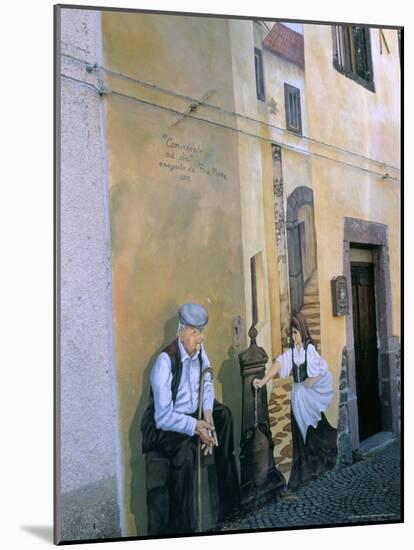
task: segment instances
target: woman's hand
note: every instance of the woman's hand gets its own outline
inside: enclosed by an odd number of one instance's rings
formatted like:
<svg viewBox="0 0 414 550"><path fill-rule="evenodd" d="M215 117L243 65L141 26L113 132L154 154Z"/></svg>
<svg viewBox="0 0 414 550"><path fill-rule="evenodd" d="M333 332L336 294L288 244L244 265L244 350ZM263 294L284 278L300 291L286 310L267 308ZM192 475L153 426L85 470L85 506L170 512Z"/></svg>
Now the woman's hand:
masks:
<svg viewBox="0 0 414 550"><path fill-rule="evenodd" d="M304 381L305 386L308 388L312 388L312 387L314 383L313 378L309 377Z"/></svg>
<svg viewBox="0 0 414 550"><path fill-rule="evenodd" d="M322 376L320 375L319 375L312 377L308 377L304 382L305 386L308 388L312 388L316 382L320 380Z"/></svg>
<svg viewBox="0 0 414 550"><path fill-rule="evenodd" d="M259 379L255 378L252 383L253 387L256 389L260 389L264 384L264 383L263 379Z"/></svg>

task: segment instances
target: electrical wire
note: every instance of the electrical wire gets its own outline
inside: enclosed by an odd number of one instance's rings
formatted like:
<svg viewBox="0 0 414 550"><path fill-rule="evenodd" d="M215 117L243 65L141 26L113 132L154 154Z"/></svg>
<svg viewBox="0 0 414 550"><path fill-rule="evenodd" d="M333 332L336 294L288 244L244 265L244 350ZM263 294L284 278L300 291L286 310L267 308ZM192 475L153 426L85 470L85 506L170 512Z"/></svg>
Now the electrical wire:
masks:
<svg viewBox="0 0 414 550"><path fill-rule="evenodd" d="M96 91L100 96L112 94L150 106L167 111L180 116L183 114L181 111L126 94L112 89L99 88L95 85L65 74L61 72L61 76L72 81L82 84ZM351 168L392 180L400 181L398 178L371 170L320 154L302 149L286 144L279 144L283 148L295 151L308 156L312 156L347 166ZM214 126L233 131L253 138L262 140L271 144L275 144L274 140L217 122L207 119L197 117L188 113L185 118L189 118L200 122L204 122Z"/></svg>
<svg viewBox="0 0 414 550"><path fill-rule="evenodd" d="M118 71L115 71L99 65L90 63L84 60L68 54L62 53L61 56L84 65L88 72L98 69L114 76L120 77L140 85L147 88L153 89L190 102L198 102L198 99L155 84L144 81ZM379 165L385 169L389 168L397 171L401 170L397 167L383 162L340 147L302 134L300 137L305 140L318 145L332 149L345 154L354 156L359 158ZM203 106L207 107L220 112L266 126L284 133L291 135L289 131L284 128L271 123L253 118L243 114L228 110L218 106L203 102Z"/></svg>

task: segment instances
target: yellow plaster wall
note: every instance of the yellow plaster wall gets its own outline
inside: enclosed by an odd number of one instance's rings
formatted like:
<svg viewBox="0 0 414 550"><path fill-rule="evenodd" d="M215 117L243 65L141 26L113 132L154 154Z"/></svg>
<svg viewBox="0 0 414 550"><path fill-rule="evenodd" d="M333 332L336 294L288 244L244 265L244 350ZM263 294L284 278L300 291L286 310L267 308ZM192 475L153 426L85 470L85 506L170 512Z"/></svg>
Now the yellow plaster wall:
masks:
<svg viewBox="0 0 414 550"><path fill-rule="evenodd" d="M304 25L306 77L306 87L313 92L307 95L309 136L328 143L398 167L400 163L400 70L397 35L397 30L383 29L390 49L389 55L384 47L381 56L379 41L379 29L370 29L375 89L374 93L338 72L333 66L333 48L331 25Z"/></svg>
<svg viewBox="0 0 414 550"><path fill-rule="evenodd" d="M261 128L248 125L243 117L258 119L258 104L254 74L254 46L253 25L252 21L239 21L233 20L229 22L232 52L232 71L234 91L235 110L241 117L236 118L236 126L239 131L238 136L238 154L241 202L243 255L246 304L246 330L251 327L251 292L250 259L261 251L263 256L265 312L263 321L258 324L258 343L271 355L272 337L271 309L269 299L269 272L265 233L264 196L264 182L267 174L263 173L262 160L264 146L262 140L249 134L254 129L257 135ZM267 143L267 148L271 153L271 146Z"/></svg>
<svg viewBox="0 0 414 550"><path fill-rule="evenodd" d="M400 336L400 181L382 179L381 175L387 172L398 179L400 175L398 170L400 159L400 71L396 30L384 30L391 52L379 53L379 29L370 29L374 77L376 92L372 92L338 72L333 66L332 31L329 25L304 25L308 128L310 137L371 159L388 163L393 166L385 168L377 163L315 143L310 144L312 172L312 185L314 190L320 300L321 304L321 343L323 352L334 375L334 384L338 387L342 350L346 343L346 331L345 318L333 317L330 284L331 278L343 273L343 252L344 218L349 217L385 224L388 228L392 299L393 334ZM328 413L328 418L335 423L338 409L338 393Z"/></svg>
<svg viewBox="0 0 414 550"><path fill-rule="evenodd" d="M305 186L312 189L312 182L311 161L309 156L286 149L282 151L283 176L285 199L285 205L290 194L298 187Z"/></svg>

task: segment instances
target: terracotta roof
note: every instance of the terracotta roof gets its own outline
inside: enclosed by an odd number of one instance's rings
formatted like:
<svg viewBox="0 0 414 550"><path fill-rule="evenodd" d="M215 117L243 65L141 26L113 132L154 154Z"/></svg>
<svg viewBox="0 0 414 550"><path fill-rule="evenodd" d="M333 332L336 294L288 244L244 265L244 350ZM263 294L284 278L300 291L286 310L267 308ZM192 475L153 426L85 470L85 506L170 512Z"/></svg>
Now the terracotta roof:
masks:
<svg viewBox="0 0 414 550"><path fill-rule="evenodd" d="M281 56L287 60L299 66L299 67L304 68L304 46L303 35L300 34L280 23L275 23L271 30L264 40L263 42L263 46L270 51Z"/></svg>

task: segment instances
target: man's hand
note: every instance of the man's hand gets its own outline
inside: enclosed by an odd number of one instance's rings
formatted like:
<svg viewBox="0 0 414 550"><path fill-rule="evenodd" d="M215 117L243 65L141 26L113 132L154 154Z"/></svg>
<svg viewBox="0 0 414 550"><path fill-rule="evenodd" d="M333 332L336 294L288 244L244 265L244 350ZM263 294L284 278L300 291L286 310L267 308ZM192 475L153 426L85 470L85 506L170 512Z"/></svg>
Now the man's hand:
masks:
<svg viewBox="0 0 414 550"><path fill-rule="evenodd" d="M203 412L204 420L214 427L214 424L212 412L211 410L207 410Z"/></svg>
<svg viewBox="0 0 414 550"><path fill-rule="evenodd" d="M200 438L203 444L209 446L213 446L215 443L214 436L213 438L214 425L206 420L197 420L196 423L195 432Z"/></svg>
<svg viewBox="0 0 414 550"><path fill-rule="evenodd" d="M218 446L218 441L216 433L214 426L214 422L212 412L211 410L207 410L205 411L204 412L204 420L210 424L214 428L211 430L211 434L213 438L214 442L213 444L207 445L203 443L201 447L204 453L204 456L207 456L208 454L212 455L213 453L213 446Z"/></svg>
<svg viewBox="0 0 414 550"><path fill-rule="evenodd" d="M213 445L207 445L203 443L201 446L201 450L203 451L204 456L211 455L213 454Z"/></svg>

